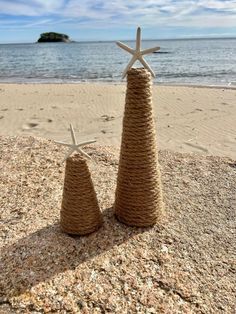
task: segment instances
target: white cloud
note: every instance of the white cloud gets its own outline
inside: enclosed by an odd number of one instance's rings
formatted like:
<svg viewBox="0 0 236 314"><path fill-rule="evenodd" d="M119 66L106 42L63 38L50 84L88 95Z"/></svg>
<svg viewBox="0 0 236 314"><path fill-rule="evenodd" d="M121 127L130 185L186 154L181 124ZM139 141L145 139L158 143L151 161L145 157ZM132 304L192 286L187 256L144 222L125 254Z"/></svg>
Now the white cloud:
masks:
<svg viewBox="0 0 236 314"><path fill-rule="evenodd" d="M0 13L16 16L21 16L23 15L42 18L42 22L36 20L35 25L50 23L48 19L52 15L56 17L57 23L74 23L75 26L82 25L86 25L91 28L98 27L103 27L107 28L111 25L119 27L125 27L129 25L141 25L144 27L172 26L195 27L236 27L236 0L228 0L224 1L216 0L184 0L180 1L168 0L135 0L131 1L123 0L113 0L109 1L105 0L42 0L0 0Z"/></svg>
<svg viewBox="0 0 236 314"><path fill-rule="evenodd" d="M217 27L226 27L236 26L236 0L229 1L211 0L193 0L189 1L185 0L180 1L166 0L137 0L133 1L121 0L102 1L90 0L70 0L67 5L63 14L68 17L79 18L81 17L90 19L90 25L93 26L100 21L104 21L104 28L111 23L121 27L126 25L135 24L139 24L145 26L176 26ZM100 5L101 9L96 8Z"/></svg>
<svg viewBox="0 0 236 314"><path fill-rule="evenodd" d="M231 1L230 0L226 1L216 0L199 0L201 1L197 1L199 6L201 6L204 8L209 9L213 9L217 10L224 11L236 12L236 2L235 0Z"/></svg>
<svg viewBox="0 0 236 314"><path fill-rule="evenodd" d="M28 0L30 1L24 0L0 0L0 14L5 14L17 16L37 16L46 15L52 13L56 10L58 10L63 7L64 1L62 0Z"/></svg>
<svg viewBox="0 0 236 314"><path fill-rule="evenodd" d="M2 0L0 2L0 13L3 14L13 15L20 16L20 15L33 16L37 15L35 10L34 7L27 5L27 4L14 1L10 2L6 0L7 1Z"/></svg>

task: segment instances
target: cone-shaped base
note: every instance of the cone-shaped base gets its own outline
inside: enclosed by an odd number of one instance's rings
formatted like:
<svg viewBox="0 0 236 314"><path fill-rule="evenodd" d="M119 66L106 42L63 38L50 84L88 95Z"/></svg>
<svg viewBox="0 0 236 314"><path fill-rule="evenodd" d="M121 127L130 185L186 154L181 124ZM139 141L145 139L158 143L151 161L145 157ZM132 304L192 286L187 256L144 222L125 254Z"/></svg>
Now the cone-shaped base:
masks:
<svg viewBox="0 0 236 314"><path fill-rule="evenodd" d="M146 69L132 69L128 71L127 80L127 88L125 110L123 122L123 129L116 193L116 197L114 206L115 214L120 221L129 225L142 227L154 225L156 222L160 221L163 215L162 189L157 154L155 127L154 122L152 104L151 75Z"/></svg>
<svg viewBox="0 0 236 314"><path fill-rule="evenodd" d="M83 235L96 231L102 225L102 218L94 188L86 161L78 154L67 159L66 164L64 186L60 222L62 230L68 234Z"/></svg>

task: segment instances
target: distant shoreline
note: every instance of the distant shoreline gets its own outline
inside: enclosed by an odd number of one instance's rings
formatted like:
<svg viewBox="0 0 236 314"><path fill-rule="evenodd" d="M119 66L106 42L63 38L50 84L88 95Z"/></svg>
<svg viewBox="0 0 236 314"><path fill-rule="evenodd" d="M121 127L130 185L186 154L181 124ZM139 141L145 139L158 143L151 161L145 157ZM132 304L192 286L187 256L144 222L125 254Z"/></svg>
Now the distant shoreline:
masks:
<svg viewBox="0 0 236 314"><path fill-rule="evenodd" d="M145 42L148 41L177 41L196 40L236 40L236 37L195 37L187 38L189 37L185 38L173 38L153 39L143 39L141 40ZM68 43L60 42L50 42L47 44L61 44L80 43L114 43L119 40L130 42L135 42L135 40L133 39L128 39L118 38L120 39L108 40L72 40L72 41ZM34 44L38 42L34 41L31 41L33 42L7 42L9 43L3 42L2 44L0 41L0 45L15 45Z"/></svg>

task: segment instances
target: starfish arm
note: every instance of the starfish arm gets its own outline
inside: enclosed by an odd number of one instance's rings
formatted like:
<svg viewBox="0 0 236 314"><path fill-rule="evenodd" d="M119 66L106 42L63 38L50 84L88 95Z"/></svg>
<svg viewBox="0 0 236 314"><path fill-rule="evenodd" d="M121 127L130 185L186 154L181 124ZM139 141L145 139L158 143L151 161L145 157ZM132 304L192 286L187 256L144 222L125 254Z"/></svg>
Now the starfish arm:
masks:
<svg viewBox="0 0 236 314"><path fill-rule="evenodd" d="M77 149L76 150L83 155L89 159L91 159L91 157L85 152L81 149L77 147Z"/></svg>
<svg viewBox="0 0 236 314"><path fill-rule="evenodd" d="M124 79L126 75L128 70L130 69L137 59L138 58L134 55L128 64L123 73L122 78L123 79Z"/></svg>
<svg viewBox="0 0 236 314"><path fill-rule="evenodd" d="M148 64L144 59L143 57L140 57L139 60L146 69L151 73L154 78L155 76L155 74L151 68Z"/></svg>
<svg viewBox="0 0 236 314"><path fill-rule="evenodd" d="M73 143L75 146L77 144L74 131L72 124L70 124L70 130Z"/></svg>
<svg viewBox="0 0 236 314"><path fill-rule="evenodd" d="M70 147L71 147L72 144L70 144L58 141L56 141L54 142L63 146Z"/></svg>
<svg viewBox="0 0 236 314"><path fill-rule="evenodd" d="M140 51L141 47L141 28L139 27L137 28L136 41L136 51Z"/></svg>
<svg viewBox="0 0 236 314"><path fill-rule="evenodd" d="M125 50L131 54L134 54L134 50L126 45L120 42L116 42L117 45L121 48Z"/></svg>
<svg viewBox="0 0 236 314"><path fill-rule="evenodd" d="M78 147L90 144L96 142L96 140L92 140L88 141L77 144L77 148Z"/></svg>
<svg viewBox="0 0 236 314"><path fill-rule="evenodd" d="M160 50L160 47L155 47L153 48L146 49L142 51L141 50L141 55L149 54L156 51Z"/></svg>

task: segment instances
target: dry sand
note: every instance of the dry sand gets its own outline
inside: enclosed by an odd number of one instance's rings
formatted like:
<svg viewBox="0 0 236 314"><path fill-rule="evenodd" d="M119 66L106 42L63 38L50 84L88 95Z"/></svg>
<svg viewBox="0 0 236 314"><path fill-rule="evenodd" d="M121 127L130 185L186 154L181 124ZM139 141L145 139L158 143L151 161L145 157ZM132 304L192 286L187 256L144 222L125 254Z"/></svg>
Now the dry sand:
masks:
<svg viewBox="0 0 236 314"><path fill-rule="evenodd" d="M64 156L64 152L51 142L30 137L8 138L0 137L0 189L1 224L0 281L0 313L84 313L88 314L103 313L131 314L136 313L154 313L177 314L182 313L235 314L236 277L235 230L235 210L236 162L227 158L209 157L160 151L160 159L167 215L168 219L164 225L145 229L128 227L116 221L111 208L114 198L118 160L118 149L93 146L85 149L94 160L89 164L100 204L104 215L104 224L97 232L85 237L72 237L62 233L58 223L64 174L64 165L60 163Z"/></svg>
<svg viewBox="0 0 236 314"><path fill-rule="evenodd" d="M126 84L95 84L40 84L0 84L0 135L33 135L55 140L69 140L68 126L71 122L74 126L75 130L80 133L80 140L95 139L101 144L119 145L122 125L122 119L125 97ZM153 86L153 99L158 136L159 148L182 152L195 152L236 158L236 90L223 88L209 88L174 86Z"/></svg>
<svg viewBox="0 0 236 314"><path fill-rule="evenodd" d="M0 89L0 136L0 159L0 314L12 313L117 313L121 314L146 313L163 313L168 314L191 313L214 314L235 313L236 280L235 227L236 199L235 195L236 177L236 89L163 86L154 86L154 104L160 149L168 148L172 151L160 151L160 160L167 216L165 224L146 229L126 227L115 220L112 210L118 162L118 149L120 141L125 94L125 85L82 84L76 85L33 85L1 84ZM104 215L104 224L99 231L86 237L70 237L59 230L59 219L64 173L64 149L45 139L40 139L35 136L60 140L70 140L68 130L69 122L73 124L81 140L96 138L99 144L86 149L93 159L90 168L101 208ZM203 156L178 153L193 151L202 155L211 154L230 157ZM103 144L112 144L116 146L107 147ZM6 137L10 135L21 135L18 137Z"/></svg>

